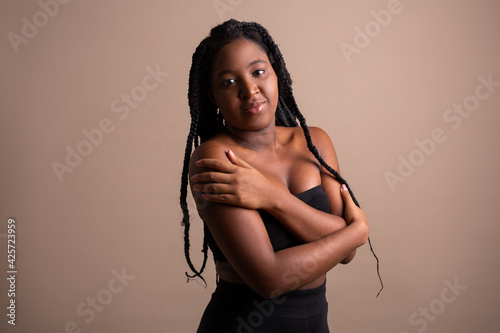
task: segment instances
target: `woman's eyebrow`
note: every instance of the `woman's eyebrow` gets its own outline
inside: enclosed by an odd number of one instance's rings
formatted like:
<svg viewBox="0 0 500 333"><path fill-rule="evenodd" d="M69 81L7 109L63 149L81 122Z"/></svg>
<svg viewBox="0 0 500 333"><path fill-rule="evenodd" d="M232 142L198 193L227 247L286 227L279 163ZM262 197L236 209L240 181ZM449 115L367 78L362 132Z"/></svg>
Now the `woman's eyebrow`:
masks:
<svg viewBox="0 0 500 333"><path fill-rule="evenodd" d="M220 77L226 74L234 73L235 71L231 69L225 69L218 73L217 78L221 78Z"/></svg>
<svg viewBox="0 0 500 333"><path fill-rule="evenodd" d="M224 75L226 74L230 74L235 72L235 70L231 69L226 69L224 70L223 70L217 74L217 78L219 78ZM247 67L248 68L252 67L254 65L259 63L263 63L267 64L267 61L260 59L256 59L248 64Z"/></svg>
<svg viewBox="0 0 500 333"><path fill-rule="evenodd" d="M267 64L267 61L260 59L258 59L253 61L246 67L248 68L254 65L259 63L263 63Z"/></svg>

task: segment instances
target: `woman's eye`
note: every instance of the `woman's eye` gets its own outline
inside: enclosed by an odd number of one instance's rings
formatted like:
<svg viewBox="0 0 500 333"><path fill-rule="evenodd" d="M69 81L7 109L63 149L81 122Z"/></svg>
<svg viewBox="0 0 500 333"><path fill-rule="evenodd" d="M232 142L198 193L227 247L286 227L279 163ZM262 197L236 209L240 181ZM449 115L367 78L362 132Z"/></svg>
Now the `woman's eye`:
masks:
<svg viewBox="0 0 500 333"><path fill-rule="evenodd" d="M229 79L222 81L221 86L225 87L229 86L235 82L235 80L233 79Z"/></svg>
<svg viewBox="0 0 500 333"><path fill-rule="evenodd" d="M264 74L265 72L265 70L261 69L260 70L256 70L254 73L254 75L259 76Z"/></svg>

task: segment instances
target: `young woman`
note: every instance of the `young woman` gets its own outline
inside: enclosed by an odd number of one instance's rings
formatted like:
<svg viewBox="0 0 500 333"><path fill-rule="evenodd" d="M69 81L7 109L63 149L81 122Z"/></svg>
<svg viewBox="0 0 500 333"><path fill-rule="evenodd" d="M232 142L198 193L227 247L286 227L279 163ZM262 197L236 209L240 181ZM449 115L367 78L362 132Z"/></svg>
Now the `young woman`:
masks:
<svg viewBox="0 0 500 333"><path fill-rule="evenodd" d="M355 250L368 240L369 229L364 212L358 207L345 181L338 173L339 167L334 147L326 133L318 128L308 128L292 94L291 80L280 51L266 30L258 24L230 20L212 29L211 34L201 42L193 55L188 96L192 121L186 147L181 190L181 204L184 214L186 260L193 273L188 278L202 277L209 246L213 253L218 277L217 287L199 325L198 332L329 332L327 321L327 304L325 296L326 273L339 263L348 263L355 256ZM188 180L200 215L205 224L204 260L200 271L195 268L189 256L189 214L186 201Z"/></svg>

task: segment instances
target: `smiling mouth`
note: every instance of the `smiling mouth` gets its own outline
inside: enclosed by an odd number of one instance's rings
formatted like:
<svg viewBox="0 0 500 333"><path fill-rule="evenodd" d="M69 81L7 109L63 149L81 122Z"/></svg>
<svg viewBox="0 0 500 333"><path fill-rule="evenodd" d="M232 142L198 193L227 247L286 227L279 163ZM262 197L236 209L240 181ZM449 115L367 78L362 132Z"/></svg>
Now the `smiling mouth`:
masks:
<svg viewBox="0 0 500 333"><path fill-rule="evenodd" d="M251 114L256 114L260 113L263 109L265 102L254 102L256 103L251 103L244 106L242 109L243 112Z"/></svg>

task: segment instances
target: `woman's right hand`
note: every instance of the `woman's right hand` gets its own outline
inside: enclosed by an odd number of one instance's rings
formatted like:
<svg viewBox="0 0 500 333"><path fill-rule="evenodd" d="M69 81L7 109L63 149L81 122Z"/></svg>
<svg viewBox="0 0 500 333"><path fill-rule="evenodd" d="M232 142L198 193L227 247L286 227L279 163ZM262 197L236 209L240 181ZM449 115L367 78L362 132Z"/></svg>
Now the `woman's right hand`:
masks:
<svg viewBox="0 0 500 333"><path fill-rule="evenodd" d="M276 192L287 190L285 185L277 181L267 178L260 172L245 161L237 156L230 149L226 153L229 161L217 159L201 159L195 162L197 166L211 170L199 173L190 177L193 184L193 190L201 193L206 200L213 202L233 205L249 209L269 209L276 200Z"/></svg>

